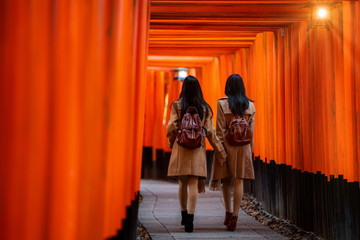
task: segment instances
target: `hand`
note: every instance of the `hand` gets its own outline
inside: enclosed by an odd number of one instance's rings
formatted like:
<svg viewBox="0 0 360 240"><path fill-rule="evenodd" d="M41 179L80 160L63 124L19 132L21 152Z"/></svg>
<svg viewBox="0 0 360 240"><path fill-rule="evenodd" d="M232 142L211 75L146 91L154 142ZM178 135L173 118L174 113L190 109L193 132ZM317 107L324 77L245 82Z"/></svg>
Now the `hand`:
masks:
<svg viewBox="0 0 360 240"><path fill-rule="evenodd" d="M226 158L217 158L218 161L221 166L226 162Z"/></svg>

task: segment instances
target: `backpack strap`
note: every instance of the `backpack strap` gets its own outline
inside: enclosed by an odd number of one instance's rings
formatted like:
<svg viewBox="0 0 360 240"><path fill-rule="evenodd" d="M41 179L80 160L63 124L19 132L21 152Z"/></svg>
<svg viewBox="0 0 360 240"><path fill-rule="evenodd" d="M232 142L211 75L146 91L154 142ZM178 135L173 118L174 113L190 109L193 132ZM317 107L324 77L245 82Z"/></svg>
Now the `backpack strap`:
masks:
<svg viewBox="0 0 360 240"><path fill-rule="evenodd" d="M196 111L194 112L198 114L198 110L194 107L193 106L189 106L186 111L186 113L190 113L190 111Z"/></svg>
<svg viewBox="0 0 360 240"><path fill-rule="evenodd" d="M180 104L176 103L178 104L177 109L178 117L179 125L182 119L181 118L181 109ZM202 124L204 129L206 130L205 126L204 128L206 117L206 110L204 110L204 115L202 120L201 121ZM189 107L188 108L186 112L188 112L190 108L194 109L196 112L197 114L198 112L198 111L195 107L191 106Z"/></svg>
<svg viewBox="0 0 360 240"><path fill-rule="evenodd" d="M249 120L245 120L247 119L243 116L242 117L238 115L233 115L233 117L231 121L230 122L234 120L235 119L239 119L243 118L246 119L244 120L248 123L249 127L252 120L252 116L251 114Z"/></svg>

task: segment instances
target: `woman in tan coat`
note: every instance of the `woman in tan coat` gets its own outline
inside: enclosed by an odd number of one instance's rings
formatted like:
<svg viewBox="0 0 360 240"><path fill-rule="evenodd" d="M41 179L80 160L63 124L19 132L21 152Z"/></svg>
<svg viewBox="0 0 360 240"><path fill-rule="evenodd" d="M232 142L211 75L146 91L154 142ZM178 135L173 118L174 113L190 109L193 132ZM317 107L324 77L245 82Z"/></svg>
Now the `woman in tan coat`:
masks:
<svg viewBox="0 0 360 240"><path fill-rule="evenodd" d="M176 139L177 134L179 130L182 118L190 106L195 107L201 120L203 126L206 130L206 136L214 149L216 157L222 161L227 157L223 146L221 142L217 137L212 119L212 111L210 106L204 101L200 85L197 79L192 76L188 76L184 80L179 100L173 102L169 121L167 127L167 134L169 145L172 150L168 170L168 176L174 176L178 177L179 187L179 197L182 219L181 224L185 226L185 232L193 232L193 220L198 194L198 192L204 192L204 184L200 184L199 181L203 183L207 176L206 157L206 150L205 145L197 148L191 149L179 145ZM189 194L187 189L189 186Z"/></svg>
<svg viewBox="0 0 360 240"><path fill-rule="evenodd" d="M220 161L213 161L210 188L212 190L216 190L220 189L220 180L222 179L222 186L225 209L226 210L224 223L228 231L235 231L238 217L237 216L243 195L243 179L254 179L254 172L252 159L253 137L249 138L251 139L248 144L241 146L235 146L230 144L227 139L226 136L228 132L230 123L234 118L244 117L249 125L251 132L251 136L253 136L255 119L255 107L252 100L247 98L243 81L239 75L233 73L227 80L225 90L226 97L219 99L217 109L216 134L224 145L228 157L226 163L224 164ZM231 181L234 181L233 213L231 211Z"/></svg>

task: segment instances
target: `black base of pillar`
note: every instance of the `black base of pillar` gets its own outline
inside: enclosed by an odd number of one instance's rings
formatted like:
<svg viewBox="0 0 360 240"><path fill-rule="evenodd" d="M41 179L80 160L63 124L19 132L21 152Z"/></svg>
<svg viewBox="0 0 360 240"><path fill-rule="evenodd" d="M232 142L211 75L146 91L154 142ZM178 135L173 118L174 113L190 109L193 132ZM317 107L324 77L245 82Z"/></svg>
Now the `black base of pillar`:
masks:
<svg viewBox="0 0 360 240"><path fill-rule="evenodd" d="M307 172L302 172L284 164L276 164L273 160L269 163L261 161L258 157L254 160L255 177L254 186L249 187L245 187L245 192L255 195L258 201L262 202L264 209L268 212L283 219L290 219L298 226L307 231L311 231L325 239L360 239L360 191L359 182L349 183L340 175L338 179L331 175L329 180L325 175L318 172L316 174Z"/></svg>
<svg viewBox="0 0 360 240"><path fill-rule="evenodd" d="M123 220L123 225L122 230L119 230L117 236L112 237L107 240L136 240L137 228L138 211L139 205L139 192L138 194L137 192L136 197L134 201L133 200L131 206L127 207L127 214L126 219Z"/></svg>
<svg viewBox="0 0 360 240"><path fill-rule="evenodd" d="M141 178L148 179L167 179L167 173L170 157L170 153L166 152L162 150L156 150L156 161L152 161L152 151L153 151L151 147L144 147L143 149L142 166L141 174Z"/></svg>

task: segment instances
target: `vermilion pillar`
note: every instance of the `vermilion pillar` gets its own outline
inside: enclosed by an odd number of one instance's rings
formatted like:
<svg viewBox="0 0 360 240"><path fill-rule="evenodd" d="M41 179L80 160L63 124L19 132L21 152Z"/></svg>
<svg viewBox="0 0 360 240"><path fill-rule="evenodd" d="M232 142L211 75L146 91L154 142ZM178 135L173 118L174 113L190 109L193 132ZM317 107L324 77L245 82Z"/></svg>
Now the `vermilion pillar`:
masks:
<svg viewBox="0 0 360 240"><path fill-rule="evenodd" d="M145 68L147 52L147 35L149 11L148 1L30 1L1 1L1 33L0 50L2 55L0 77L0 149L1 155L0 198L1 204L0 239L103 239L116 235L126 214L126 207L130 205L139 189L145 103Z"/></svg>

